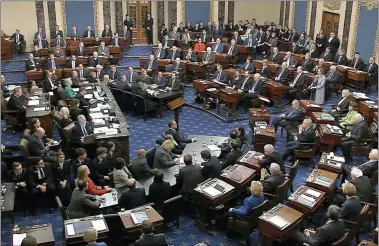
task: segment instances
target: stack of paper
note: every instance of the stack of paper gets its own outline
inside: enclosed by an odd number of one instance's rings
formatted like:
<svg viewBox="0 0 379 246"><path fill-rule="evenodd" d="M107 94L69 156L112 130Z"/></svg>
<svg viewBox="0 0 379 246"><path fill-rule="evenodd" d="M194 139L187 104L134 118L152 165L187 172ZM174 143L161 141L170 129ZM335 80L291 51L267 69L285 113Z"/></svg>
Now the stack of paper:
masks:
<svg viewBox="0 0 379 246"><path fill-rule="evenodd" d="M40 100L40 97L38 96L32 96L30 97L29 98L29 99L34 100Z"/></svg>
<svg viewBox="0 0 379 246"><path fill-rule="evenodd" d="M43 111L45 110L45 107L40 107L38 108L34 108L33 110L34 112Z"/></svg>
<svg viewBox="0 0 379 246"><path fill-rule="evenodd" d="M120 128L120 124L112 123L112 127L115 129L116 129Z"/></svg>
<svg viewBox="0 0 379 246"><path fill-rule="evenodd" d="M322 106L315 104L310 104L307 106L311 107L315 107L320 108Z"/></svg>
<svg viewBox="0 0 379 246"><path fill-rule="evenodd" d="M105 133L109 128L105 126L105 127L94 128L94 134Z"/></svg>
<svg viewBox="0 0 379 246"><path fill-rule="evenodd" d="M93 119L94 126L95 125L104 125L105 123L106 122L102 119Z"/></svg>
<svg viewBox="0 0 379 246"><path fill-rule="evenodd" d="M142 211L137 212L131 213L131 217L132 219L134 224L137 225L142 224L143 221L148 220L149 220L149 217L146 212Z"/></svg>
<svg viewBox="0 0 379 246"><path fill-rule="evenodd" d="M79 88L73 88L71 89L75 92L79 92Z"/></svg>
<svg viewBox="0 0 379 246"><path fill-rule="evenodd" d="M67 224L66 227L67 234L68 236L72 236L75 235L75 232L73 224Z"/></svg>
<svg viewBox="0 0 379 246"><path fill-rule="evenodd" d="M288 225L289 223L284 219L280 216L274 215L276 216L273 216L269 219L268 220L270 223L281 229Z"/></svg>
<svg viewBox="0 0 379 246"><path fill-rule="evenodd" d="M100 112L98 113L91 113L89 114L92 119L103 119L104 117L104 115Z"/></svg>
<svg viewBox="0 0 379 246"><path fill-rule="evenodd" d="M108 229L107 228L105 224L103 219L99 219L101 220L95 220L91 221L91 223L93 227L96 231L100 231Z"/></svg>
<svg viewBox="0 0 379 246"><path fill-rule="evenodd" d="M19 234L13 234L13 245L16 246L20 246L24 238L27 236L26 233L23 233Z"/></svg>
<svg viewBox="0 0 379 246"><path fill-rule="evenodd" d="M91 94L85 94L84 97L86 99L92 99L93 97L93 95Z"/></svg>
<svg viewBox="0 0 379 246"><path fill-rule="evenodd" d="M28 106L38 106L39 104L39 100L29 100L28 102Z"/></svg>
<svg viewBox="0 0 379 246"><path fill-rule="evenodd" d="M110 128L109 127L105 133L107 135L114 135L118 133L118 130L116 129Z"/></svg>
<svg viewBox="0 0 379 246"><path fill-rule="evenodd" d="M222 194L221 192L213 187L210 186L203 189L204 194L205 192L208 196L212 197L216 197Z"/></svg>
<svg viewBox="0 0 379 246"><path fill-rule="evenodd" d="M317 198L321 195L321 193L310 189L309 189L304 193L310 195Z"/></svg>
<svg viewBox="0 0 379 246"><path fill-rule="evenodd" d="M101 110L101 108L100 107L96 107L94 108L90 108L90 113L100 112Z"/></svg>

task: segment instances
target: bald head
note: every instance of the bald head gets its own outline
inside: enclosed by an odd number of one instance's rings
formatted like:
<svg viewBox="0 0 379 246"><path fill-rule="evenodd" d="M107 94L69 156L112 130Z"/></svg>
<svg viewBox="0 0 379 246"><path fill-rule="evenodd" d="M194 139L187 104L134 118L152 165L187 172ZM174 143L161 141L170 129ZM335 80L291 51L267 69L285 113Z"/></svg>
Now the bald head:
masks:
<svg viewBox="0 0 379 246"><path fill-rule="evenodd" d="M260 80L260 76L262 76L258 73L254 74L254 81L259 81Z"/></svg>
<svg viewBox="0 0 379 246"><path fill-rule="evenodd" d="M45 131L42 127L38 127L37 129L36 127L35 135L39 137L43 137L45 135Z"/></svg>
<svg viewBox="0 0 379 246"><path fill-rule="evenodd" d="M146 153L147 152L143 149L139 149L138 151L137 149L137 156L140 157L144 157Z"/></svg>
<svg viewBox="0 0 379 246"><path fill-rule="evenodd" d="M372 160L378 160L378 149L372 149L369 154L369 159Z"/></svg>
<svg viewBox="0 0 379 246"><path fill-rule="evenodd" d="M133 178L132 178L128 180L127 183L127 187L130 189L135 188L136 184L136 180Z"/></svg>

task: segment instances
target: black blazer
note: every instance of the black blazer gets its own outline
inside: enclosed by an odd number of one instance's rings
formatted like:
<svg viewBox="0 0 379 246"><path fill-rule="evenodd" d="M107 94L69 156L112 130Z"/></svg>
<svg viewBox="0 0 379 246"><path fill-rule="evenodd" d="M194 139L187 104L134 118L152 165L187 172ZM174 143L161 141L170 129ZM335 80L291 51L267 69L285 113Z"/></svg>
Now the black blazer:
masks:
<svg viewBox="0 0 379 246"><path fill-rule="evenodd" d="M22 168L22 173L20 175L16 175L14 171L13 170L9 170L7 173L7 181L10 182L18 183L21 182L27 182L28 174L28 170L26 168Z"/></svg>
<svg viewBox="0 0 379 246"><path fill-rule="evenodd" d="M344 111L349 109L348 108L350 104L350 100L347 98L345 99L341 102L342 101L338 102L337 106L338 108L339 106L340 110Z"/></svg>
<svg viewBox="0 0 379 246"><path fill-rule="evenodd" d="M259 73L260 73L260 75L267 78L271 78L271 72L269 68L268 67L264 68L262 67Z"/></svg>
<svg viewBox="0 0 379 246"><path fill-rule="evenodd" d="M102 32L102 37L112 37L113 35L112 34L112 30L109 29L108 31L104 29Z"/></svg>
<svg viewBox="0 0 379 246"><path fill-rule="evenodd" d="M181 187L179 193L180 194L182 195L187 193L187 192L196 188L198 184L199 184L204 181L204 179L201 173L201 167L199 166L192 165L188 165L184 167L183 167L179 170L179 174L177 178L177 187Z"/></svg>
<svg viewBox="0 0 379 246"><path fill-rule="evenodd" d="M321 58L324 59L325 62L329 62L333 61L333 56L332 52L329 52L327 55L326 52L323 52L320 56L320 60Z"/></svg>
<svg viewBox="0 0 379 246"><path fill-rule="evenodd" d="M46 154L47 152L46 148L45 150L45 145L44 145L39 141L38 137L34 134L32 134L29 138L28 149L31 156L41 156ZM42 142L46 145L45 138L42 138Z"/></svg>
<svg viewBox="0 0 379 246"><path fill-rule="evenodd" d="M280 54L278 52L276 55L272 54L273 55L270 55L269 61L270 61L277 64L281 64L282 60L282 58Z"/></svg>
<svg viewBox="0 0 379 246"><path fill-rule="evenodd" d="M28 180L27 185L29 189L32 189L37 187L37 185L40 185L44 183L51 184L54 182L54 178L53 174L51 170L48 166L46 166L42 168L44 173L44 178L40 179L38 177L38 172L35 166L33 165L29 167Z"/></svg>
<svg viewBox="0 0 379 246"><path fill-rule="evenodd" d="M376 79L377 79L378 75L378 65L375 63L373 63L370 69L370 64L367 64L365 70L368 74L369 72L369 77Z"/></svg>
<svg viewBox="0 0 379 246"><path fill-rule="evenodd" d="M280 79L279 80L280 83L282 83L286 82L289 75L289 71L288 68L286 68L281 75ZM277 78L280 74L282 70L281 66L278 70L277 74L276 75Z"/></svg>
<svg viewBox="0 0 379 246"><path fill-rule="evenodd" d="M354 61L356 61L355 58L352 62L351 66L354 67L354 65L356 62L355 68L360 71L364 71L365 65L364 61L360 58L357 62Z"/></svg>
<svg viewBox="0 0 379 246"><path fill-rule="evenodd" d="M331 74L332 72L330 71L329 70L325 76L327 80L327 82L338 83L339 81L340 75L339 71L336 70L333 74ZM330 75L330 79L329 77Z"/></svg>
<svg viewBox="0 0 379 246"><path fill-rule="evenodd" d="M346 56L344 55L342 56L336 55L336 58L335 56L334 62L338 64L338 65L342 65L347 66L348 64L348 60Z"/></svg>
<svg viewBox="0 0 379 246"><path fill-rule="evenodd" d="M90 167L91 165L91 159L89 158L84 159L81 163L79 161L77 157L76 159L74 159L71 163L71 164L74 174L75 179L77 176L77 172L78 168L82 165L87 165L85 166Z"/></svg>
<svg viewBox="0 0 379 246"><path fill-rule="evenodd" d="M77 93L75 97L76 100L77 98L80 102L80 108L84 107L82 106L86 106L90 105L89 101L86 99L84 97L81 93Z"/></svg>
<svg viewBox="0 0 379 246"><path fill-rule="evenodd" d="M342 237L345 233L344 228L344 221L342 220L336 220L338 221L333 221L326 224L318 228L317 227L316 233L308 237L306 237L306 243L307 243L313 246L330 245L335 241Z"/></svg>
<svg viewBox="0 0 379 246"><path fill-rule="evenodd" d="M11 94L9 101L8 100L7 106L8 110L14 110L25 111L25 108L22 106L26 106L26 98L22 95L18 97L14 94Z"/></svg>
<svg viewBox="0 0 379 246"><path fill-rule="evenodd" d="M193 142L192 141L192 140L188 138L184 138L179 132L171 128L166 131L166 134L168 134L172 135L177 144L181 145L182 146L184 144Z"/></svg>
<svg viewBox="0 0 379 246"><path fill-rule="evenodd" d="M371 160L362 164L358 167L362 172L364 176L366 176L371 179L374 172L378 170L378 161L376 160Z"/></svg>
<svg viewBox="0 0 379 246"><path fill-rule="evenodd" d="M43 86L44 92L47 92L45 93L52 91L53 91L53 87L52 87L50 82L49 79L50 78L45 78L45 80L43 82ZM56 86L58 85L57 81L53 79L50 79L53 85Z"/></svg>
<svg viewBox="0 0 379 246"><path fill-rule="evenodd" d="M166 58L171 60L175 60L176 58L180 58L180 52L178 49L175 53L175 55L172 53L174 53L173 51L169 51L167 56Z"/></svg>
<svg viewBox="0 0 379 246"><path fill-rule="evenodd" d="M311 125L308 129L304 130L299 134L297 136L298 142L301 143L315 143L315 131ZM299 148L302 149L309 149L312 147L309 145L300 145Z"/></svg>
<svg viewBox="0 0 379 246"><path fill-rule="evenodd" d="M73 121L77 121L77 117L82 114L83 114L83 111L80 109L71 109L70 112L70 116Z"/></svg>
<svg viewBox="0 0 379 246"><path fill-rule="evenodd" d="M95 157L92 161L89 167L90 171L90 175L91 179L96 183L94 184L99 183L100 179L104 179L104 176L108 176L108 174L112 171L109 164L110 164L109 160L106 158L101 161L100 160L98 157Z"/></svg>
<svg viewBox="0 0 379 246"><path fill-rule="evenodd" d="M78 124L77 124L73 127L72 131L72 135L71 140L76 141L80 141L81 137L85 136L80 125ZM93 129L91 125L87 122L85 126L86 132L87 130L87 135L93 134Z"/></svg>
<svg viewBox="0 0 379 246"><path fill-rule="evenodd" d="M356 123L351 131L351 135L350 138L357 141L364 139L368 139L369 137L368 131L369 131L367 123L368 122L362 121L357 124Z"/></svg>
<svg viewBox="0 0 379 246"><path fill-rule="evenodd" d="M142 234L140 239L136 240L135 245L138 246L167 246L168 244L165 235L162 233L158 233L160 234L153 234L145 235L147 234Z"/></svg>
<svg viewBox="0 0 379 246"><path fill-rule="evenodd" d="M306 71L311 72L311 71L313 68L313 61L309 59L307 60L303 60L302 64L301 64L305 72Z"/></svg>
<svg viewBox="0 0 379 246"><path fill-rule="evenodd" d="M172 71L175 71L181 73L179 74L183 74L185 71L185 65L182 63L179 64L179 66L176 62L172 64Z"/></svg>
<svg viewBox="0 0 379 246"><path fill-rule="evenodd" d="M151 66L151 68L149 68L153 71L156 71L158 67L157 64L158 63L154 60L153 59ZM147 61L146 61L144 65L144 69L148 69L149 67L150 60L149 60Z"/></svg>
<svg viewBox="0 0 379 246"><path fill-rule="evenodd" d="M121 196L120 198L119 196L118 202L119 206L128 210L144 205L146 202L145 188L134 188L123 192Z"/></svg>
<svg viewBox="0 0 379 246"><path fill-rule="evenodd" d="M26 62L26 70L28 71L36 69L40 68L39 67L39 65L38 60L33 60L33 63L29 58Z"/></svg>
<svg viewBox="0 0 379 246"><path fill-rule="evenodd" d="M219 82L226 83L227 83L227 77L226 72L222 70L221 73L220 77ZM219 71L215 71L214 75L212 76L212 80L217 78L218 77L220 72Z"/></svg>
<svg viewBox="0 0 379 246"><path fill-rule="evenodd" d="M59 34L62 39L64 38L63 33L64 32L60 30L59 29L57 34L56 30L52 30L54 31L51 31L51 36L50 34L51 38L52 39L56 39L58 33L58 36Z"/></svg>
<svg viewBox="0 0 379 246"><path fill-rule="evenodd" d="M197 57L196 53L193 52L187 59L188 54L182 57L184 58L182 59L193 62L197 62Z"/></svg>
<svg viewBox="0 0 379 246"><path fill-rule="evenodd" d="M251 77L249 77L245 84L246 85L243 85L246 79L246 77L241 77L239 81L239 84L236 85L237 89L240 89L247 93L252 87L253 81ZM244 86L243 88L241 87Z"/></svg>
<svg viewBox="0 0 379 246"><path fill-rule="evenodd" d="M355 196L346 200L341 206L341 214L340 218L345 220L354 221L355 221L360 212L361 212L362 206L361 206L359 197Z"/></svg>
<svg viewBox="0 0 379 246"><path fill-rule="evenodd" d="M211 159L206 162L203 162L201 165L204 167L201 169L201 173L205 180L209 178L214 178L218 177L221 173L222 169L222 166L218 158L214 156L212 156Z"/></svg>
<svg viewBox="0 0 379 246"><path fill-rule="evenodd" d="M329 43L329 39L326 40L331 49L331 52L335 54L337 51L340 45L340 42L338 38L336 37L335 36L332 40L331 39Z"/></svg>
<svg viewBox="0 0 379 246"><path fill-rule="evenodd" d="M88 36L88 30L86 30L83 34L83 38L87 38ZM94 30L93 32L91 29L89 37L90 36L92 38L96 37L95 36Z"/></svg>
<svg viewBox="0 0 379 246"><path fill-rule="evenodd" d="M355 178L355 179L350 181L356 188L356 196L358 196L362 202L372 202L372 191L371 180L366 176L360 176L362 177Z"/></svg>
<svg viewBox="0 0 379 246"><path fill-rule="evenodd" d="M280 165L281 169L282 172L285 173L284 163L283 159L282 154L276 151L274 151L274 152L268 155L265 155L264 159L260 160L259 161L260 166L261 164L261 168L266 168L267 170L271 164L272 163L276 163Z"/></svg>
<svg viewBox="0 0 379 246"><path fill-rule="evenodd" d="M55 179L55 183L58 184L62 181L67 180L65 181L69 182L71 181L72 167L69 161L65 160L63 164L63 168L60 168L59 164L58 163L54 163L52 164L52 168Z"/></svg>
<svg viewBox="0 0 379 246"><path fill-rule="evenodd" d="M285 179L285 175L282 173L279 174L275 176L268 176L263 179L265 180L261 180L261 182L263 186L263 190L264 192L274 194L277 187L284 183Z"/></svg>
<svg viewBox="0 0 379 246"><path fill-rule="evenodd" d="M86 47L83 47L82 52L81 54L80 49L80 48L79 45L76 49L75 54L77 56L86 56L88 55L88 51Z"/></svg>
<svg viewBox="0 0 379 246"><path fill-rule="evenodd" d="M149 202L153 202L156 209L161 209L164 201L170 199L172 190L169 182L164 182L160 183L154 182L149 186L149 197L148 195Z"/></svg>
<svg viewBox="0 0 379 246"><path fill-rule="evenodd" d="M235 150L233 150L226 156L225 161L222 166L222 168L226 168L227 167L235 164L238 159L242 156L243 152L239 149Z"/></svg>
<svg viewBox="0 0 379 246"><path fill-rule="evenodd" d="M296 92L300 92L304 90L302 89L305 89L306 85L306 79L307 77L305 73L302 73L296 82L296 83L293 88ZM294 75L294 80L291 82L293 83L297 75Z"/></svg>
<svg viewBox="0 0 379 246"><path fill-rule="evenodd" d="M72 59L68 59L67 62L66 67L68 68L72 68ZM78 60L75 60L74 62L75 70L79 65L79 64Z"/></svg>
<svg viewBox="0 0 379 246"><path fill-rule="evenodd" d="M153 55L154 55L156 59L165 59L166 55L166 51L163 47L160 51L159 53L159 50L160 49L153 50ZM159 57L158 55L159 54Z"/></svg>

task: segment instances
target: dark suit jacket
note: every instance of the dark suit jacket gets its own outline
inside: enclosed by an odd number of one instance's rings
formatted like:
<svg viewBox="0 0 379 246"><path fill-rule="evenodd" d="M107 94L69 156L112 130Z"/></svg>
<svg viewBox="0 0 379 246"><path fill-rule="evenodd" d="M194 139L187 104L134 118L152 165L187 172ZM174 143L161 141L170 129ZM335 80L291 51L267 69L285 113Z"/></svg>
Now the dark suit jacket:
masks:
<svg viewBox="0 0 379 246"><path fill-rule="evenodd" d="M340 45L340 42L338 38L336 37L334 37L329 43L329 37L327 40L328 46L332 47L331 48L331 52L335 54L337 51Z"/></svg>
<svg viewBox="0 0 379 246"><path fill-rule="evenodd" d="M72 68L72 59L68 59L67 62L66 68L67 67L68 68ZM75 60L75 67L76 69L79 65L79 64L78 60Z"/></svg>
<svg viewBox="0 0 379 246"><path fill-rule="evenodd" d="M180 72L179 73L180 75L184 73L185 71L185 65L182 63L181 62L178 66L175 61L172 65L172 71Z"/></svg>
<svg viewBox="0 0 379 246"><path fill-rule="evenodd" d="M95 61L94 57L90 57L89 60L88 66L91 67L97 67L95 66L100 64L101 66L102 64L101 58L97 57Z"/></svg>
<svg viewBox="0 0 379 246"><path fill-rule="evenodd" d="M171 49L171 51L169 51L166 58L171 60L175 60L176 58L180 58L180 52L178 49L175 53L176 54L172 54L174 53Z"/></svg>
<svg viewBox="0 0 379 246"><path fill-rule="evenodd" d="M252 88L253 82L253 81L251 77L249 77L245 84L246 85L243 85L246 79L246 77L241 77L239 81L239 84L236 85L236 88L239 89L244 90L242 91L246 93ZM243 88L241 87L244 86Z"/></svg>
<svg viewBox="0 0 379 246"><path fill-rule="evenodd" d="M42 48L48 48L48 42L45 40L41 40ZM39 41L37 40L36 39L33 43L33 44L38 46L39 48ZM51 45L54 46L56 45Z"/></svg>
<svg viewBox="0 0 379 246"><path fill-rule="evenodd" d="M217 51L216 49L217 43L214 43L212 46L212 51L215 52L219 53L223 53L224 49L224 44L222 43L219 44L217 48Z"/></svg>
<svg viewBox="0 0 379 246"><path fill-rule="evenodd" d="M23 182L27 182L28 174L28 170L26 168L22 168L22 173L20 175L16 175L14 171L13 170L9 170L7 173L7 181L10 182L16 183Z"/></svg>
<svg viewBox="0 0 379 246"><path fill-rule="evenodd" d="M366 176L371 179L374 172L378 170L378 161L376 160L371 160L367 162L366 162L358 167L362 172L364 176Z"/></svg>
<svg viewBox="0 0 379 246"><path fill-rule="evenodd" d="M337 105L340 109L341 110L348 110L349 104L350 104L350 100L347 98L345 99L341 102L340 100Z"/></svg>
<svg viewBox="0 0 379 246"><path fill-rule="evenodd" d="M292 43L293 42L297 42L299 40L300 36L297 32L293 33L292 33L289 41Z"/></svg>
<svg viewBox="0 0 379 246"><path fill-rule="evenodd" d="M324 59L325 62L329 62L333 61L333 53L331 52L330 51L327 55L326 52L323 52L320 56L320 60L321 58Z"/></svg>
<svg viewBox="0 0 379 246"><path fill-rule="evenodd" d="M164 133L172 135L177 144L178 144L182 147L180 148L184 148L185 144L193 142L191 141L193 140L186 138L185 138L177 131L173 129L170 128Z"/></svg>
<svg viewBox="0 0 379 246"><path fill-rule="evenodd" d="M166 168L172 166L176 164L174 161L174 157L172 153L165 150L164 148L160 147L156 150L156 152L154 158L154 162L153 167L156 168Z"/></svg>
<svg viewBox="0 0 379 246"><path fill-rule="evenodd" d="M360 176L362 177L355 178L355 179L350 181L356 188L356 196L358 196L362 202L372 202L372 191L371 180L366 176Z"/></svg>
<svg viewBox="0 0 379 246"><path fill-rule="evenodd" d="M237 160L241 157L243 153L242 152L240 149L236 149L238 150L233 150L226 156L225 161L222 166L222 168L226 168L227 167L235 164Z"/></svg>
<svg viewBox="0 0 379 246"><path fill-rule="evenodd" d="M217 38L221 38L223 36L224 30L222 27L218 27L218 28L217 30L214 26L212 29L212 35L215 39Z"/></svg>
<svg viewBox="0 0 379 246"><path fill-rule="evenodd" d="M259 73L260 73L260 75L267 78L271 78L271 72L269 68L268 67L264 68L262 67Z"/></svg>
<svg viewBox="0 0 379 246"><path fill-rule="evenodd" d="M90 172L90 178L94 181L95 185L97 182L98 184L101 179L104 179L104 176L108 176L108 175L112 170L111 165L110 167L111 160L107 158L101 160L97 157L95 157L89 166Z"/></svg>
<svg viewBox="0 0 379 246"><path fill-rule="evenodd" d="M360 71L364 71L365 65L364 61L360 58L357 62L355 68ZM355 58L352 62L351 66L354 67L355 61L356 61Z"/></svg>
<svg viewBox="0 0 379 246"><path fill-rule="evenodd" d="M201 173L201 167L199 166L192 165L188 165L184 167L183 167L179 170L179 174L177 178L177 181L178 187L181 187L179 194L184 194L191 190L195 189L199 183L201 183L204 179Z"/></svg>
<svg viewBox="0 0 379 246"><path fill-rule="evenodd" d="M153 202L156 209L161 209L163 202L169 199L170 199L172 191L171 187L169 182L165 182L165 181L161 183L155 182L153 182L149 187L149 202Z"/></svg>
<svg viewBox="0 0 379 246"><path fill-rule="evenodd" d="M57 34L56 30L51 31L51 35L50 33L51 39L56 39L57 35ZM58 33L62 39L64 38L63 33L63 31L59 30Z"/></svg>
<svg viewBox="0 0 379 246"><path fill-rule="evenodd" d="M280 175L272 176L268 176L263 179L265 180L261 180L261 182L263 186L263 190L264 192L274 194L276 190L277 187L284 183L285 179L285 175L282 173L278 174Z"/></svg>
<svg viewBox="0 0 379 246"><path fill-rule="evenodd" d="M312 126L311 126L307 129L302 131L301 133L297 135L298 142L301 143L315 143L315 132ZM303 149L308 149L312 146L308 145L301 145L300 148Z"/></svg>
<svg viewBox="0 0 379 246"><path fill-rule="evenodd" d="M310 72L311 72L311 71L313 68L313 60L312 62L309 58L309 60L303 60L302 64L301 64L304 70Z"/></svg>
<svg viewBox="0 0 379 246"><path fill-rule="evenodd" d="M338 56L337 54L334 60L334 62L338 64L338 65L342 65L347 66L348 64L348 60L346 56L345 55L341 56L341 59L340 58L339 54Z"/></svg>
<svg viewBox="0 0 379 246"><path fill-rule="evenodd" d="M118 46L122 46L122 43L123 39L119 37L118 39L117 37L118 41ZM111 43L111 45L116 45L115 38L112 38Z"/></svg>
<svg viewBox="0 0 379 246"><path fill-rule="evenodd" d="M180 89L180 83L179 78L176 78L174 82L172 78L170 78L167 83L166 87L170 87L173 91L179 91Z"/></svg>
<svg viewBox="0 0 379 246"><path fill-rule="evenodd" d="M58 184L62 181L67 180L65 181L70 182L71 180L72 171L72 167L70 162L66 160L63 164L63 168L60 168L60 167L58 163L54 163L52 164L52 168L55 180L55 183Z"/></svg>
<svg viewBox="0 0 379 246"><path fill-rule="evenodd" d="M213 53L209 54L208 63L211 64L215 63L215 54L212 52ZM206 52L205 52L202 59L203 62L207 61L207 57L208 53Z"/></svg>
<svg viewBox="0 0 379 246"><path fill-rule="evenodd" d="M221 73L220 77L219 75L220 73L219 71L215 71L214 75L212 76L212 80L215 79L219 76L220 78L219 77L219 82L226 83L227 83L227 77L226 72L222 70Z"/></svg>
<svg viewBox="0 0 379 246"><path fill-rule="evenodd" d="M29 141L28 146L29 152L31 156L41 156L46 154L47 152L46 148L45 150L45 145L42 144L39 140L37 136L34 134L33 134L29 137ZM45 138L42 138L42 142L45 144L46 144Z"/></svg>
<svg viewBox="0 0 379 246"><path fill-rule="evenodd" d="M201 34L200 39L201 37L201 39L203 43L205 39L205 42L210 42L212 38L212 35L207 33L208 34L203 35L205 34Z"/></svg>
<svg viewBox="0 0 379 246"><path fill-rule="evenodd" d="M109 29L108 31L104 29L102 32L102 37L112 37L113 35L112 30Z"/></svg>
<svg viewBox="0 0 379 246"><path fill-rule="evenodd" d="M322 226L318 228L317 227L316 233L308 237L306 237L306 243L310 244L311 246L315 246L330 245L335 241L342 237L345 233L344 228L344 224L343 220L336 220L338 221L333 221Z"/></svg>
<svg viewBox="0 0 379 246"><path fill-rule="evenodd" d="M137 158L133 160L131 165L133 172L133 176L138 180L139 180L153 176L157 171L156 169L151 169L147 164L145 160L137 157Z"/></svg>
<svg viewBox="0 0 379 246"><path fill-rule="evenodd" d="M75 97L76 100L77 98L80 102L80 108L84 107L82 106L86 106L90 105L89 101L86 99L84 97L81 93L77 93Z"/></svg>
<svg viewBox="0 0 379 246"><path fill-rule="evenodd" d="M369 77L373 78L378 79L377 76L378 78L378 65L375 63L374 62L370 69L369 65L370 67L370 64L367 64L365 70L368 74L369 72Z"/></svg>
<svg viewBox="0 0 379 246"><path fill-rule="evenodd" d="M153 71L156 71L158 67L157 64L158 63L154 60L153 59L151 66L151 68L149 68ZM148 60L144 65L144 69L148 69L149 67L150 60Z"/></svg>
<svg viewBox="0 0 379 246"><path fill-rule="evenodd" d="M86 47L83 47L82 52L81 54L80 52L80 48L79 45L76 49L75 54L77 56L86 56L88 55L88 51Z"/></svg>
<svg viewBox="0 0 379 246"><path fill-rule="evenodd" d="M45 65L47 69L51 69L53 67L52 63L53 64L51 60L49 58L47 61L46 59L46 63ZM61 67L60 66L59 62L55 59L54 60L55 66L57 69Z"/></svg>
<svg viewBox="0 0 379 246"><path fill-rule="evenodd" d="M22 96L18 97L13 94L11 94L10 98L7 104L8 111L9 110L15 110L24 111L26 110L22 107L25 105L26 107L26 100L25 96L21 95Z"/></svg>
<svg viewBox="0 0 379 246"><path fill-rule="evenodd" d="M214 156L212 156L210 160L201 164L203 167L201 170L202 176L203 176L205 180L209 178L214 178L218 177L221 173L222 169L222 166L218 158Z"/></svg>
<svg viewBox="0 0 379 246"><path fill-rule="evenodd" d="M155 84L159 85L160 88L164 88L168 82L167 78L164 77L160 78L160 82L157 76L153 79L152 83Z"/></svg>
<svg viewBox="0 0 379 246"><path fill-rule="evenodd" d="M352 221L355 221L360 212L361 212L362 206L361 206L359 197L355 196L346 200L341 206L341 219Z"/></svg>
<svg viewBox="0 0 379 246"><path fill-rule="evenodd" d="M182 57L184 58L182 59L193 62L197 62L198 59L196 53L193 52L189 57L187 60L187 56L188 54Z"/></svg>
<svg viewBox="0 0 379 246"><path fill-rule="evenodd" d="M264 168L268 169L271 164L272 163L276 163L280 165L281 169L282 172L285 173L284 163L283 159L282 154L276 151L274 151L274 152L268 155L265 155L264 159L258 161L262 168Z"/></svg>
<svg viewBox="0 0 379 246"><path fill-rule="evenodd" d="M77 169L82 165L86 165L87 167L91 166L91 159L89 158L84 159L81 163L79 162L78 158L77 158L73 160L71 164L73 169L74 175L74 177L77 177Z"/></svg>
<svg viewBox="0 0 379 246"><path fill-rule="evenodd" d="M274 57L274 54L271 54L269 60L270 61L277 64L281 64L282 60L282 58L280 54L278 52Z"/></svg>
<svg viewBox="0 0 379 246"><path fill-rule="evenodd" d="M281 75L280 79L279 80L280 83L282 83L286 82L289 75L289 70L286 68ZM276 77L277 76L278 78L282 70L281 66L278 70Z"/></svg>
<svg viewBox="0 0 379 246"><path fill-rule="evenodd" d="M333 74L331 71L328 71L325 77L327 78L327 82L337 83L338 84L340 78L340 74L339 71L336 70ZM330 75L330 79L329 77Z"/></svg>
<svg viewBox="0 0 379 246"><path fill-rule="evenodd" d="M350 138L354 140L368 139L369 137L368 130L369 132L367 122L363 121L362 121L357 124L356 123L351 131L351 135Z"/></svg>
<svg viewBox="0 0 379 246"><path fill-rule="evenodd" d="M138 239L135 243L136 246L167 246L168 244L166 240L165 235L162 233L158 234L149 234L151 235L142 234L140 239Z"/></svg>
<svg viewBox="0 0 379 246"><path fill-rule="evenodd" d="M306 84L307 80L306 82L307 75L304 73L302 73L296 82L296 83L293 88L297 93L300 93L306 86ZM294 78L292 82L293 83L297 75L294 74Z"/></svg>
<svg viewBox="0 0 379 246"><path fill-rule="evenodd" d="M163 40L162 42L162 46L165 47L172 47L173 45L173 40L169 39L167 40Z"/></svg>
<svg viewBox="0 0 379 246"><path fill-rule="evenodd" d="M132 75L130 72L128 72L125 74L128 82L131 83L136 83L139 79L138 80L139 76L136 72L135 73L134 71ZM132 78L132 81L130 81L130 78Z"/></svg>
<svg viewBox="0 0 379 246"><path fill-rule="evenodd" d="M160 49L153 50L153 55L154 55L156 59L165 59L166 57L166 51L163 47L160 52L160 53L158 52L159 50ZM158 53L159 53L159 57L158 54Z"/></svg>
<svg viewBox="0 0 379 246"><path fill-rule="evenodd" d="M79 124L77 124L73 127L72 132L71 141L80 141L81 137L85 136L82 130L82 129ZM87 122L85 126L85 128L87 132L88 135L93 134L93 129L90 124L90 123Z"/></svg>
<svg viewBox="0 0 379 246"><path fill-rule="evenodd" d="M70 112L70 116L73 121L77 121L77 117L81 114L83 114L83 111L80 109L71 109Z"/></svg>
<svg viewBox="0 0 379 246"><path fill-rule="evenodd" d="M86 30L83 34L83 38L87 38L88 36L88 30ZM91 30L90 33L90 37L93 38L95 37L95 35L94 31Z"/></svg>
<svg viewBox="0 0 379 246"><path fill-rule="evenodd" d="M295 68L298 64L298 61L296 57L292 56L289 58L289 65L290 67L295 66ZM282 61L285 62L287 62L287 60Z"/></svg>
<svg viewBox="0 0 379 246"><path fill-rule="evenodd" d="M233 49L231 51L231 56L237 56L238 54L238 49L237 45L234 45ZM227 55L229 51L229 50L231 47L231 45L229 45L229 48L228 46L225 52Z"/></svg>
<svg viewBox="0 0 379 246"><path fill-rule="evenodd" d="M46 79L43 82L43 86L44 92L54 91L53 90L53 89L50 82L48 78L44 78ZM53 85L57 86L58 84L58 82L56 80L52 79L51 78L51 83L52 81Z"/></svg>
<svg viewBox="0 0 379 246"><path fill-rule="evenodd" d="M51 184L54 182L54 177L51 170L48 166L46 166L42 168L44 173L44 178L40 179L38 177L38 172L35 166L33 165L29 167L28 176L28 180L27 185L29 189L36 188L38 184L39 185L40 185L44 183Z"/></svg>
<svg viewBox="0 0 379 246"><path fill-rule="evenodd" d="M144 188L132 188L134 189L130 189L122 193L121 197L118 199L118 203L119 205L127 210L131 209L144 205L146 201L145 190Z"/></svg>
<svg viewBox="0 0 379 246"><path fill-rule="evenodd" d="M242 67L244 70L248 70L250 74L251 73L255 73L255 68L253 64L252 63L246 64L248 63L244 63Z"/></svg>

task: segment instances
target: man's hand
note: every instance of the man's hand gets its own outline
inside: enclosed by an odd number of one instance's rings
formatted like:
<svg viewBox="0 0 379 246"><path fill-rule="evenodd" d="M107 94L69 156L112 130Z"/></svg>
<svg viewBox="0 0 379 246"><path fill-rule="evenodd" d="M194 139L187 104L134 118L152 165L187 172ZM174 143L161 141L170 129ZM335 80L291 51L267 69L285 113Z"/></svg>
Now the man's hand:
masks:
<svg viewBox="0 0 379 246"><path fill-rule="evenodd" d="M19 182L19 186L24 187L26 187L26 182Z"/></svg>
<svg viewBox="0 0 379 246"><path fill-rule="evenodd" d="M104 176L105 181L106 180L110 180L109 176Z"/></svg>
<svg viewBox="0 0 379 246"><path fill-rule="evenodd" d="M44 193L45 193L47 189L46 190L46 186L40 185L39 187L41 192Z"/></svg>
<svg viewBox="0 0 379 246"><path fill-rule="evenodd" d="M267 170L264 168L262 168L261 171L261 179L263 179L267 174Z"/></svg>
<svg viewBox="0 0 379 246"><path fill-rule="evenodd" d="M346 135L346 137L351 137L351 132L348 132Z"/></svg>

